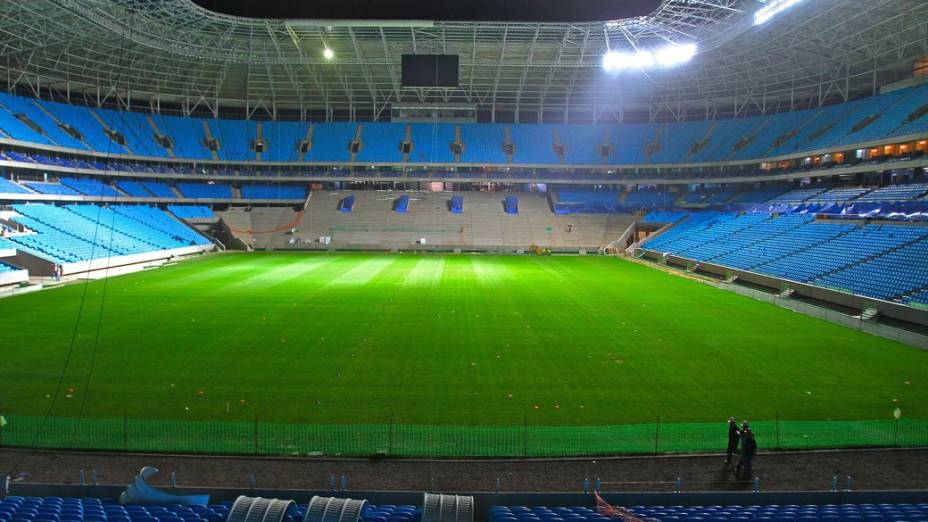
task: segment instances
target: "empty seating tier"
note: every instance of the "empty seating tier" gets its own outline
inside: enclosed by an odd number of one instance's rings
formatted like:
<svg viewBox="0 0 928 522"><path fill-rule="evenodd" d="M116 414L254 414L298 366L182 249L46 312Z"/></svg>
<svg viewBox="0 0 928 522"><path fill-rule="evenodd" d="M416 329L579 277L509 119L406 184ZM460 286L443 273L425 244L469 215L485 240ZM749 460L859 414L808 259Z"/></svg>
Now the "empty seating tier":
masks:
<svg viewBox="0 0 928 522"><path fill-rule="evenodd" d="M833 288L852 293L891 300L896 299L908 300L908 293L918 302L920 289L928 286L928 270L925 265L928 258L928 240L921 239L900 248L892 250L882 255L873 257L866 261L826 275L814 282L819 285Z"/></svg>
<svg viewBox="0 0 928 522"><path fill-rule="evenodd" d="M112 187L98 180L90 178L62 178L60 181L62 185L66 186L84 195L102 197L118 197L122 195Z"/></svg>
<svg viewBox="0 0 928 522"><path fill-rule="evenodd" d="M184 506L176 505L129 505L123 506L112 500L89 498L27 497L10 496L0 502L0 521L33 522L223 522L228 515L230 503L226 502L209 506L199 505Z"/></svg>
<svg viewBox="0 0 928 522"><path fill-rule="evenodd" d="M872 191L857 198L856 202L874 202L897 201L906 201L916 199L928 193L928 183L912 183L886 186Z"/></svg>
<svg viewBox="0 0 928 522"><path fill-rule="evenodd" d="M256 184L246 184L241 187L241 194L244 199L305 199L307 195L307 190L305 186L301 185L290 185L276 184L272 185Z"/></svg>
<svg viewBox="0 0 928 522"><path fill-rule="evenodd" d="M0 193L17 194L28 194L32 192L26 188L12 181L8 180L4 178L0 178Z"/></svg>
<svg viewBox="0 0 928 522"><path fill-rule="evenodd" d="M619 203L619 194L613 190L596 190L569 188L560 188L552 192L552 200L554 212L559 214L580 213L603 213L616 212L623 209Z"/></svg>
<svg viewBox="0 0 928 522"><path fill-rule="evenodd" d="M855 521L877 521L888 520L906 522L920 522L928 519L928 503L914 504L837 504L815 505L758 505L744 506L740 505L718 506L632 506L628 508L632 515L644 520L708 520L719 521L730 520L745 521L750 520L807 521L811 522L816 520L832 522ZM490 508L488 521L494 522L606 522L615 520L591 507L556 507L494 506Z"/></svg>
<svg viewBox="0 0 928 522"><path fill-rule="evenodd" d="M161 158L172 156L191 160L214 159L239 162L254 161L360 162L397 163L404 161L427 163L470 163L548 165L566 163L578 165L617 164L665 164L756 159L854 144L895 136L910 138L928 130L928 115L920 112L928 93L928 86L921 85L836 105L776 114L705 121L603 125L498 124L479 123L435 124L263 121L167 116L137 112L124 112L59 103L7 94L0 95L0 128L14 140L42 145ZM452 145L459 139L462 147L453 152ZM402 148L408 138L411 148ZM62 121L70 127L65 132Z"/></svg>
<svg viewBox="0 0 928 522"><path fill-rule="evenodd" d="M132 197L136 197L149 198L155 196L150 192L139 182L131 180L116 180L116 186L125 193Z"/></svg>
<svg viewBox="0 0 928 522"><path fill-rule="evenodd" d="M210 207L203 205L168 205L166 209L180 219L213 219L216 217Z"/></svg>
<svg viewBox="0 0 928 522"><path fill-rule="evenodd" d="M223 183L208 183L186 182L178 182L177 188L185 198L206 199L232 199L233 195L231 186Z"/></svg>
<svg viewBox="0 0 928 522"><path fill-rule="evenodd" d="M817 196L825 191L828 187L820 187L818 188L809 188L797 189L787 192L768 200L767 202L775 204L782 203L801 203L813 199Z"/></svg>
<svg viewBox="0 0 928 522"><path fill-rule="evenodd" d="M80 193L67 186L57 183L31 182L24 182L22 184L38 193L52 195L60 195L77 196L81 195Z"/></svg>
<svg viewBox="0 0 928 522"><path fill-rule="evenodd" d="M21 204L12 206L17 213L12 219L33 233L12 236L8 239L20 250L55 263L71 263L111 257L146 253L198 245L209 245L208 240L161 210L145 206L124 206L68 205L60 207L42 204Z"/></svg>
<svg viewBox="0 0 928 522"><path fill-rule="evenodd" d="M742 204L757 204L767 202L783 194L787 189L781 186L769 186L752 189L744 192L734 199L732 202Z"/></svg>
<svg viewBox="0 0 928 522"><path fill-rule="evenodd" d="M928 284L928 227L915 224L876 224L841 221L817 221L813 215L800 213L779 215L762 213L703 212L695 214L659 236L645 241L644 248L696 260L877 298L903 302Z"/></svg>
<svg viewBox="0 0 928 522"><path fill-rule="evenodd" d="M870 189L859 187L853 187L849 188L834 188L826 191L813 197L812 201L816 202L837 203L842 203L854 200L867 193Z"/></svg>
<svg viewBox="0 0 928 522"><path fill-rule="evenodd" d="M20 268L14 266L1 261L0 262L0 273L5 273L20 270ZM5 248L5 246L0 242L0 248Z"/></svg>
<svg viewBox="0 0 928 522"><path fill-rule="evenodd" d="M140 183L146 190L150 192L153 196L161 198L178 198L179 196L172 188L165 183L154 181L145 181Z"/></svg>
<svg viewBox="0 0 928 522"><path fill-rule="evenodd" d="M688 216L690 212L682 211L667 211L656 210L648 212L642 219L640 223L647 224L658 224L675 223Z"/></svg>
<svg viewBox="0 0 928 522"><path fill-rule="evenodd" d="M676 196L670 193L649 189L639 189L627 193L622 201L623 206L642 208L668 208L672 206Z"/></svg>

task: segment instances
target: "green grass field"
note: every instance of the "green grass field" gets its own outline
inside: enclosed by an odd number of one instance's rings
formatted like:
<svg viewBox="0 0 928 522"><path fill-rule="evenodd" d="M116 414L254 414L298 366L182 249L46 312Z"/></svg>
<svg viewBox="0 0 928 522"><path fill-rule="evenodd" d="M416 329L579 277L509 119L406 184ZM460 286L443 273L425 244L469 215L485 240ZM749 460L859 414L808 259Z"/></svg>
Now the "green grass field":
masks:
<svg viewBox="0 0 928 522"><path fill-rule="evenodd" d="M0 300L0 326L3 336L0 376L0 414L38 417L46 413L73 337L75 347L52 415L62 417L248 421L319 424L350 423L487 426L545 425L556 426L681 422L720 421L731 415L758 420L888 419L897 405L908 418L928 419L928 353L801 315L641 265L612 258L296 254L253 254L214 256L151 271Z"/></svg>

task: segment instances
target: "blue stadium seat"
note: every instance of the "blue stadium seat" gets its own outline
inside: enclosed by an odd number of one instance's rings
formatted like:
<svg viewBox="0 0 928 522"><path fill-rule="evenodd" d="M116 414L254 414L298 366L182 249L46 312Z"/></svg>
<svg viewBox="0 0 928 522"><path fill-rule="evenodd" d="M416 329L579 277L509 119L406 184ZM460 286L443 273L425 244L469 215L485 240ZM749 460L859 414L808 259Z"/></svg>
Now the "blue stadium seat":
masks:
<svg viewBox="0 0 928 522"><path fill-rule="evenodd" d="M151 207L114 205L107 207L83 204L58 207L44 204L18 204L11 207L18 213L13 219L35 233L13 236L9 238L21 250L56 263L70 263L114 256L138 254L184 247L194 245L210 245L209 240L162 211Z"/></svg>
<svg viewBox="0 0 928 522"><path fill-rule="evenodd" d="M551 195L553 211L557 214L588 213L611 213L625 211L624 207L619 204L619 193L613 190L597 190L563 187L552 190Z"/></svg>
<svg viewBox="0 0 928 522"><path fill-rule="evenodd" d="M26 188L14 182L4 178L0 177L0 193L28 194L33 192Z"/></svg>
<svg viewBox="0 0 928 522"><path fill-rule="evenodd" d="M868 509L862 506L844 505L839 508L827 505L785 506L634 506L627 508L636 516L649 519L662 520L723 520L734 521L767 520L789 521L800 520L836 520L844 522L854 520L892 520L908 522L920 522L928 519L928 511L924 508L904 508L900 505L889 505ZM505 522L529 520L538 521L573 520L582 520L592 522L605 522L616 520L603 515L588 507L571 508L567 511L558 509L494 506L489 509L488 518L489 522Z"/></svg>
<svg viewBox="0 0 928 522"><path fill-rule="evenodd" d="M122 195L115 189L111 186L96 179L90 178L61 178L60 183L65 186L69 187L75 191L88 196L107 197L118 197Z"/></svg>
<svg viewBox="0 0 928 522"><path fill-rule="evenodd" d="M928 131L928 114L921 113L928 86L920 85L844 103L770 115L698 121L610 125L367 123L343 122L318 123L184 117L85 107L8 94L0 94L0 128L13 139L29 143L108 153L128 153L153 158L218 159L241 162L258 160L255 148L259 127L266 146L260 160L296 162L301 156L298 144L309 138L309 149L302 157L302 161L322 163L350 161L349 144L359 135L361 144L357 161L400 163L404 158L399 144L409 136L412 146L408 158L411 162L451 164L455 159L450 146L459 136L463 145L461 163L506 164L509 160L502 144L511 137L513 163L530 165L567 163L588 165L611 164L666 164L754 159L864 143L887 137L915 137ZM219 142L215 152L207 146L208 135ZM170 150L156 140L156 132L168 139ZM123 138L120 144L106 133L107 128ZM65 130L65 126L77 133L77 137Z"/></svg>
<svg viewBox="0 0 928 522"><path fill-rule="evenodd" d="M58 183L51 183L26 181L21 184L34 191L42 194L57 195L79 196L81 194L74 189Z"/></svg>
<svg viewBox="0 0 928 522"><path fill-rule="evenodd" d="M305 185L295 185L275 184L271 185L255 184L245 184L240 188L243 199L305 199L307 195L307 189Z"/></svg>
<svg viewBox="0 0 928 522"><path fill-rule="evenodd" d="M353 211L355 200L355 195L349 195L344 198L340 200L338 206L338 210L344 213L349 213Z"/></svg>
<svg viewBox="0 0 928 522"><path fill-rule="evenodd" d="M393 208L395 212L403 214L407 213L409 205L409 195L402 195L394 201Z"/></svg>
<svg viewBox="0 0 928 522"><path fill-rule="evenodd" d="M152 196L162 198L169 198L174 199L179 198L178 194L169 186L165 183L156 181L143 181L139 184L146 189Z"/></svg>
<svg viewBox="0 0 928 522"><path fill-rule="evenodd" d="M215 183L191 182L178 182L176 186L177 190L186 198L201 199L232 199L232 188L229 184L217 182Z"/></svg>
<svg viewBox="0 0 928 522"><path fill-rule="evenodd" d="M919 304L923 289L928 289L928 240L928 227L886 224L854 223L816 220L814 215L797 213L779 215L764 213L696 212L660 236L644 241L645 248L669 253L687 258L760 273L871 297Z"/></svg>
<svg viewBox="0 0 928 522"><path fill-rule="evenodd" d="M507 196L504 200L504 209L505 213L510 214L519 214L518 199L516 196Z"/></svg>
<svg viewBox="0 0 928 522"><path fill-rule="evenodd" d="M204 205L167 205L166 209L180 219L213 219L216 217L211 208Z"/></svg>

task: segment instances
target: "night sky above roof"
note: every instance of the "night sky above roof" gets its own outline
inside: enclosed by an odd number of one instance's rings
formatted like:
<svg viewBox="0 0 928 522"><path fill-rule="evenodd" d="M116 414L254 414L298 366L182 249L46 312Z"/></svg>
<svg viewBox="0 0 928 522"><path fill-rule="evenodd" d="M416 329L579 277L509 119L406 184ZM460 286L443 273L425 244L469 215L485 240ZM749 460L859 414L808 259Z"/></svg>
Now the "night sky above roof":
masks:
<svg viewBox="0 0 928 522"><path fill-rule="evenodd" d="M199 5L219 13L252 18L292 19L393 20L480 21L536 22L580 22L622 19L649 15L661 5L659 0L404 0L193 0Z"/></svg>

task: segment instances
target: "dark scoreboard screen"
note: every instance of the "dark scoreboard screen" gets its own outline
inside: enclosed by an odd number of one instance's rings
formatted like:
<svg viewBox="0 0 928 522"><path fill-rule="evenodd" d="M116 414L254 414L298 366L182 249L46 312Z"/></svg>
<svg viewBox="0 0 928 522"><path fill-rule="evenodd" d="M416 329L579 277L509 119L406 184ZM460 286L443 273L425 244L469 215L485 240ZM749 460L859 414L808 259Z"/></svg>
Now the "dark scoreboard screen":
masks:
<svg viewBox="0 0 928 522"><path fill-rule="evenodd" d="M402 55L402 87L418 87L451 88L459 86L459 55Z"/></svg>

